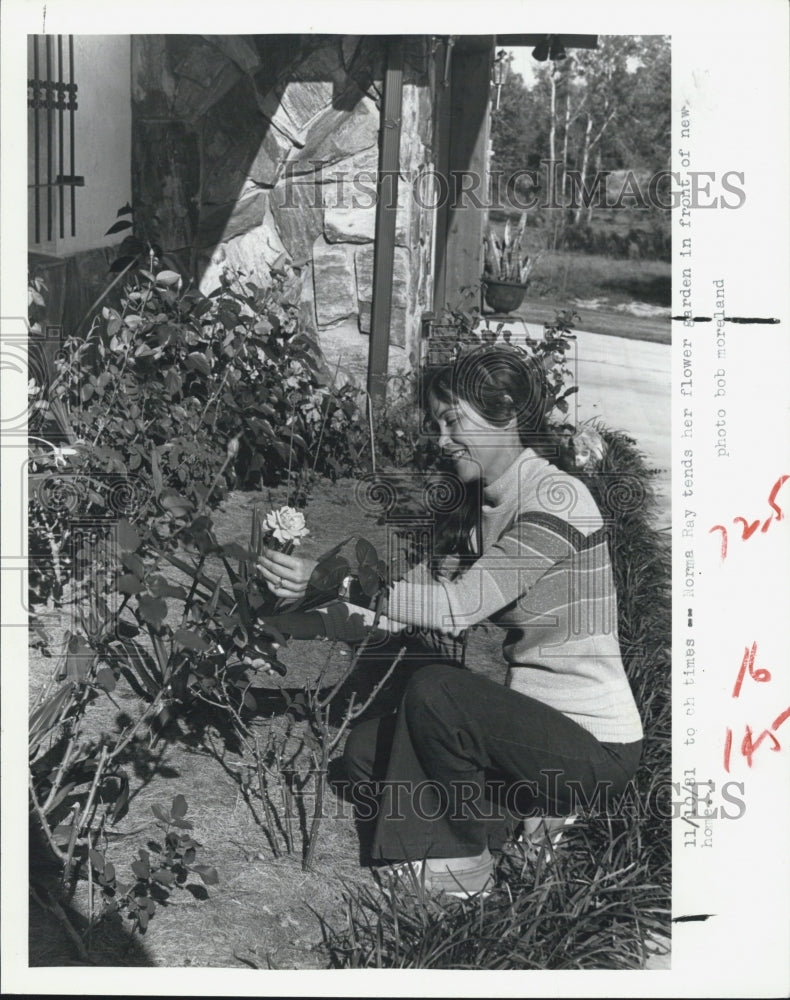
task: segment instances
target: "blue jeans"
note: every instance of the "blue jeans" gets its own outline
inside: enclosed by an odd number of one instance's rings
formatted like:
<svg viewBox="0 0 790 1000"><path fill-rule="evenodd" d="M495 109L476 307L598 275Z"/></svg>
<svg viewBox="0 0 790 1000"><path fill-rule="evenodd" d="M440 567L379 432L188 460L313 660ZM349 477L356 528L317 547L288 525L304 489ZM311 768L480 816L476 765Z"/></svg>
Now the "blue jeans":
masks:
<svg viewBox="0 0 790 1000"><path fill-rule="evenodd" d="M621 795L638 767L642 741L627 744L603 743L556 709L473 672L446 663L422 667L411 677L398 713L362 722L350 732L343 755L358 817L376 824L370 853L375 860L416 860L427 857L469 857L502 845L520 816L542 814L557 816L579 811L585 805L605 811L612 798Z"/></svg>

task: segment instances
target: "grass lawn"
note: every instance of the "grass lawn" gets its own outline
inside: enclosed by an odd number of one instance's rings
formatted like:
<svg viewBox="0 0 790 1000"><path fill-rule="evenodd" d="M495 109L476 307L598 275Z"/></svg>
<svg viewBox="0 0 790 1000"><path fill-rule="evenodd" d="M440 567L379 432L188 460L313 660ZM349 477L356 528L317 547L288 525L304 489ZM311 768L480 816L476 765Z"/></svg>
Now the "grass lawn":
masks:
<svg viewBox="0 0 790 1000"><path fill-rule="evenodd" d="M541 323L553 318L557 310L575 307L581 316L579 328L591 332L668 344L671 340L669 316L667 312L650 315L651 309L668 310L671 306L671 262L667 260L619 258L598 253L563 250L544 250L549 239L545 229L527 226L524 237L524 251L534 258L538 253L542 253L530 277L526 298L517 313L529 321ZM497 219L490 224L500 236L505 223ZM624 229L630 221L624 216L612 229ZM583 304L596 302L594 307Z"/></svg>

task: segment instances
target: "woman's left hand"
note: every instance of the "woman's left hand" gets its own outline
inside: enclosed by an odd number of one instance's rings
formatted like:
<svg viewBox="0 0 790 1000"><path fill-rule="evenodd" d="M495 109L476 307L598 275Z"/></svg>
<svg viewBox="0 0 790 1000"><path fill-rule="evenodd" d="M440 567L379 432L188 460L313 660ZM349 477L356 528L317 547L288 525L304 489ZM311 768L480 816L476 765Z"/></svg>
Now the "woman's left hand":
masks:
<svg viewBox="0 0 790 1000"><path fill-rule="evenodd" d="M285 553L264 547L262 556L258 562L258 568L272 593L285 600L292 601L302 598L306 592L308 582L317 564L317 560Z"/></svg>

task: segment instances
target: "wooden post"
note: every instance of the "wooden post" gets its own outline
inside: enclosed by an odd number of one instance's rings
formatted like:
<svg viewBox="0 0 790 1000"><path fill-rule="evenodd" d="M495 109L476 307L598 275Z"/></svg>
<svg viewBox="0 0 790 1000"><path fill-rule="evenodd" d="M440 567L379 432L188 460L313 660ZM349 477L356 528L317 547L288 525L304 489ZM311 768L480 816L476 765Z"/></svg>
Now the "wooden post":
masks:
<svg viewBox="0 0 790 1000"><path fill-rule="evenodd" d="M403 39L399 36L393 36L388 43L387 65L384 78L383 105L380 133L380 144L375 233L370 345L369 350L367 388L371 401L384 400L388 362L389 334L391 319L394 257L398 188L403 76Z"/></svg>
<svg viewBox="0 0 790 1000"><path fill-rule="evenodd" d="M453 51L450 107L449 190L444 270L442 276L444 301L433 300L435 308L469 306L471 302L467 290L479 285L481 277L484 226L487 216L488 188L488 160L491 63L494 49L494 36L475 36L457 40Z"/></svg>
<svg viewBox="0 0 790 1000"><path fill-rule="evenodd" d="M450 201L450 156L451 122L452 50L455 40L447 37L441 45L437 45L434 64L435 96L434 129L435 155L434 162L436 178L435 188L431 193L436 200L433 296L432 302L434 315L439 317L446 306L446 254Z"/></svg>

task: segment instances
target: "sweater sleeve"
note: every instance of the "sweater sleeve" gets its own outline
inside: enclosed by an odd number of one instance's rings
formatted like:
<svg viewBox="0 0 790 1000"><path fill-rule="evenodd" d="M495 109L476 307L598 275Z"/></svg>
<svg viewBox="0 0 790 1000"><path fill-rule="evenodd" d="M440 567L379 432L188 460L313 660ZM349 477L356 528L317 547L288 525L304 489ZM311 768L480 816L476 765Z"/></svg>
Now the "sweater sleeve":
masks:
<svg viewBox="0 0 790 1000"><path fill-rule="evenodd" d="M465 573L452 580L445 578L430 582L403 579L392 586L389 598L388 614L391 620L426 628L436 628L453 635L489 617L527 593L548 569L575 551L575 529L554 517L537 514L525 514L520 517L483 554Z"/></svg>

